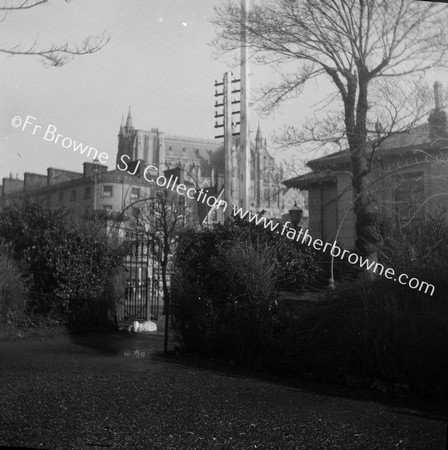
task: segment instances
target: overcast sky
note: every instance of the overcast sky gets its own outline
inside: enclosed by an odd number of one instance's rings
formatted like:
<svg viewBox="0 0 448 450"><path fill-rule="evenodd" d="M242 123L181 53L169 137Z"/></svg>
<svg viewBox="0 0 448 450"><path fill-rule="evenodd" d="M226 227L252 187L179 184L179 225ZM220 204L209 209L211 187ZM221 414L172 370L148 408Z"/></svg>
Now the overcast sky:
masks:
<svg viewBox="0 0 448 450"><path fill-rule="evenodd" d="M64 136L109 154L109 168L113 169L117 148L117 136L121 120L131 105L134 126L139 129L158 128L166 133L193 137L214 138L214 79L222 79L224 72L231 69L238 75L238 67L229 68L230 58L215 59L209 43L215 34L209 19L213 13L213 6L221 0L73 0L69 3L52 0L46 4L29 10L11 12L0 26L1 45L31 44L37 39L43 49L50 43L79 43L89 35L101 35L105 30L112 40L99 53L77 57L66 66L46 68L38 57L1 55L1 120L0 177L18 174L21 179L24 172L46 173L47 166L81 171L86 157L43 139L45 129L51 124ZM275 114L262 118L255 112L251 112L251 127L255 132L259 119L264 136L268 139L286 123L299 124L311 111L323 88L312 83L299 99L291 101ZM22 131L11 126L11 119L16 116L25 117L33 116L42 128L33 136L31 126ZM273 75L270 69L251 66L251 85L255 89ZM275 154L279 162L286 154Z"/></svg>
<svg viewBox="0 0 448 450"><path fill-rule="evenodd" d="M77 57L67 65L57 68L44 66L38 57L0 55L2 67L0 88L2 109L1 120L2 139L0 177L18 173L21 179L25 171L45 173L48 166L80 171L85 157L43 139L48 124L55 125L58 133L109 154L109 167L112 168L117 148L117 136L121 120L131 105L134 126L139 129L158 128L166 133L194 137L213 138L215 134L214 126L214 79L222 79L224 71L229 70L230 58L215 59L209 43L215 32L208 20L213 13L213 5L220 1L205 0L74 0L69 3L54 0L31 10L11 12L0 26L1 45L31 44L37 39L42 48L53 42L79 43L89 35L101 35L105 29L111 39L109 44L96 54ZM261 126L265 137L269 138L275 128L289 118L286 110L268 118L261 118ZM33 116L42 128L32 135L33 128L14 129L10 120L17 115L25 119L28 115ZM269 78L270 70L252 68L252 87ZM257 128L259 116L253 112L250 123L253 129ZM304 110L299 106L297 116L303 116ZM239 73L237 66L233 71Z"/></svg>

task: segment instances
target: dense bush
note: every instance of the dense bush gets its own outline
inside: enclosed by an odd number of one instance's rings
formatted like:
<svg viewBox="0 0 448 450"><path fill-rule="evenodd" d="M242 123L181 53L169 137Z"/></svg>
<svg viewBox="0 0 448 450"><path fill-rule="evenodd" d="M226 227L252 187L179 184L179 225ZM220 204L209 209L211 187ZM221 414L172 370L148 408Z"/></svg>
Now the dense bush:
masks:
<svg viewBox="0 0 448 450"><path fill-rule="evenodd" d="M174 326L186 348L207 353L213 353L233 359L237 359L245 365L258 365L263 358L272 329L273 318L275 314L278 294L276 289L277 267L274 248L264 243L256 246L252 243L237 240L232 245L222 247L216 256L210 258L208 268L212 275L208 282L213 278L216 285L209 284L206 288L202 280L197 280L177 268L177 275L173 277L172 288L174 307Z"/></svg>
<svg viewBox="0 0 448 450"><path fill-rule="evenodd" d="M446 315L441 315L435 308L402 302L386 289L383 280L377 280L373 282L361 281L355 284L340 286L334 299L304 306L300 314L294 317L281 340L279 348L283 348L280 364L288 371L303 372L313 372L322 378L340 379L347 375L356 375L368 383L378 378L392 383L407 383L414 386L424 383L447 386L448 374L448 319Z"/></svg>
<svg viewBox="0 0 448 450"><path fill-rule="evenodd" d="M446 270L448 266L448 228L444 219L439 217L405 230L391 230L380 253L381 261L388 267L393 267L396 274L404 273L435 285L435 291L433 296L378 275L371 281L361 280L340 285L332 299L302 308L301 312L292 319L278 347L284 349L280 362L286 370L313 371L323 377L336 378L349 374L355 375L367 380L378 378L394 383L407 383L413 386L428 384L448 387L448 307L446 294L448 285Z"/></svg>
<svg viewBox="0 0 448 450"><path fill-rule="evenodd" d="M281 269L286 263L278 256L286 254L277 238L267 239L246 224L233 224L200 232L189 231L181 238L175 266L177 270L173 285L175 305L175 326L185 347L193 351L222 356L248 364L293 374L311 373L321 379L345 381L349 377L355 377L367 386L378 378L390 385L407 383L413 389L442 386L448 389L448 305L446 301L448 256L448 228L442 218L435 218L417 228L389 232L380 253L380 262L400 273L434 284L436 293L432 296L380 276L371 279L364 277L337 284L336 292L329 293L326 300L300 303L293 309L280 302L276 303L276 291L282 286ZM312 270L326 259L313 259ZM319 283L319 277L314 277L314 282Z"/></svg>
<svg viewBox="0 0 448 450"><path fill-rule="evenodd" d="M111 272L121 261L124 254L123 249L107 239L104 228L100 222L91 221L86 222L76 218L63 209L48 209L37 203L25 200L20 206L14 205L5 207L0 213L0 236L11 245L15 261L19 260L30 277L28 307L30 312L44 316L53 315L67 316L69 312L72 325L80 321L96 320L99 314L102 318L106 309L104 292L108 285Z"/></svg>
<svg viewBox="0 0 448 450"><path fill-rule="evenodd" d="M230 247L237 241L251 243L256 247L264 244L271 248L277 265L276 281L278 289L285 290L299 290L322 287L327 283L328 273L325 279L321 266L321 261L326 258L322 253L262 227L238 218L223 225L219 224L212 229L198 231L190 229L181 234L175 258L175 266L181 268L186 275L210 292L217 286L216 282L221 274L216 274L215 265L210 263L210 259L216 257L223 248ZM219 295L219 291L213 294Z"/></svg>
<svg viewBox="0 0 448 450"><path fill-rule="evenodd" d="M27 291L26 286L26 282L17 262L13 258L11 248L4 242L0 240L0 323L10 321L15 321L21 316L24 311Z"/></svg>
<svg viewBox="0 0 448 450"><path fill-rule="evenodd" d="M251 243L237 241L234 245L222 251L221 255L223 278L223 282L227 283L228 296L224 315L225 331L228 339L240 360L246 365L258 365L263 361L272 330L272 326L277 306L277 296L276 281L278 277L278 265L275 253L275 248L266 244L255 246Z"/></svg>
<svg viewBox="0 0 448 450"><path fill-rule="evenodd" d="M393 229L385 240L385 244L380 253L381 261L394 269L396 274L406 273L410 278L414 277L431 284L435 286L434 296L428 296L425 292L420 293L398 283L391 282L388 288L393 290L395 296L399 296L404 300L411 298L415 299L420 298L426 301L430 298L432 303L444 304L448 306L446 301L446 292L448 288L448 278L445 271L448 266L448 226L444 216L434 217L423 223L401 229Z"/></svg>
<svg viewBox="0 0 448 450"><path fill-rule="evenodd" d="M199 231L189 230L180 236L174 262L174 274L172 283L174 326L184 346L201 352L216 353L239 360L245 364L259 364L268 345L275 321L277 293L282 289L300 289L319 284L320 269L315 252L306 246L302 246L272 232L242 220L235 220L211 229Z"/></svg>

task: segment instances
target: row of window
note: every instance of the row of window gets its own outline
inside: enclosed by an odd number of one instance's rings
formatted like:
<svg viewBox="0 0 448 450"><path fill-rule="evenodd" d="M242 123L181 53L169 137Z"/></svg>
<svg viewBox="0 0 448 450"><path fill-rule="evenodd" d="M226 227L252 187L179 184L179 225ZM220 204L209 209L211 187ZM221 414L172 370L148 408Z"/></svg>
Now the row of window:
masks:
<svg viewBox="0 0 448 450"><path fill-rule="evenodd" d="M111 185L103 185L102 196L103 197L113 197L113 186ZM140 189L138 188L131 188L130 196L130 200L134 201L139 199L140 197Z"/></svg>
<svg viewBox="0 0 448 450"><path fill-rule="evenodd" d="M101 192L102 197L106 197L111 198L113 197L113 185L103 185L102 188L102 194ZM140 199L140 188L131 188L130 196L130 200L133 201ZM69 198L70 202L75 202L77 199L77 195L78 191L74 189L70 191ZM86 186L84 192L84 199L86 200L90 198L91 192L91 186ZM59 191L58 196L58 200L61 204L64 200L64 191Z"/></svg>

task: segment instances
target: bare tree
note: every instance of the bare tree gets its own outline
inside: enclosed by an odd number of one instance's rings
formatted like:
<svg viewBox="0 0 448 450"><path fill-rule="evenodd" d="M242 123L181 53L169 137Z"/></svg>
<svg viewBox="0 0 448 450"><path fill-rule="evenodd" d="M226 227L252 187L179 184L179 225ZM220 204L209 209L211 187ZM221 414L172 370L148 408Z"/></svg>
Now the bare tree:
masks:
<svg viewBox="0 0 448 450"><path fill-rule="evenodd" d="M143 225L147 236L153 241L156 252L155 256L160 264L161 270L165 320L165 336L164 351L167 352L167 341L169 327L170 305L170 291L168 285L168 277L169 267L178 235L188 222L188 215L185 201L186 197L182 195L175 194L166 189L161 189L156 191L155 196L146 200L141 207L138 219L139 224Z"/></svg>
<svg viewBox="0 0 448 450"><path fill-rule="evenodd" d="M233 2L215 9L215 15L212 21L217 27L217 36L212 43L222 52L232 51L240 45L243 27L257 63L294 68L291 73L282 72L280 81L267 86L264 92L265 105L268 110L277 106L285 99L301 93L305 84L312 79L327 78L335 90L326 103L334 109L328 111L329 117L323 122L308 121L301 133L289 128L289 139L291 143L317 142L321 145L347 144L350 153L357 237L356 246L359 252L371 259L376 259L376 246L379 241L373 197L367 188L372 154L372 144L378 146L387 133L379 137L379 131L391 131L417 121L427 94L416 88L423 74L431 68L445 66L448 49L448 11L445 5L403 0L261 0L252 6L246 23L242 23L240 6ZM380 130L375 116L388 123Z"/></svg>
<svg viewBox="0 0 448 450"><path fill-rule="evenodd" d="M30 55L42 57L46 65L51 66L61 66L71 61L77 55L82 55L94 53L98 51L102 48L109 42L110 38L104 33L102 35L94 37L89 35L81 44L75 45L71 45L67 42L60 44L53 44L46 48L42 48L36 40L33 44L27 47L20 44L10 47L0 46L0 53L11 55ZM22 11L40 7L48 2L48 0L5 0L2 6L0 6L0 12L4 13L2 21L4 21L10 12ZM65 0L68 4L71 0Z"/></svg>

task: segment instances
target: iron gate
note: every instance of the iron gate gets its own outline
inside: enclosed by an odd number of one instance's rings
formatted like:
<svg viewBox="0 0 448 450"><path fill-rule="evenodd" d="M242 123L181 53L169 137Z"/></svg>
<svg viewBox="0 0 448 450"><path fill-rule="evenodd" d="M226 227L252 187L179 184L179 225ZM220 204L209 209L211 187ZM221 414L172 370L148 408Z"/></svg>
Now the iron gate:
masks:
<svg viewBox="0 0 448 450"><path fill-rule="evenodd" d="M157 243L143 232L136 231L126 232L126 239L129 243L130 250L125 262L126 274L125 288L124 315L124 320L157 320L162 302L162 285L161 268L159 263Z"/></svg>

